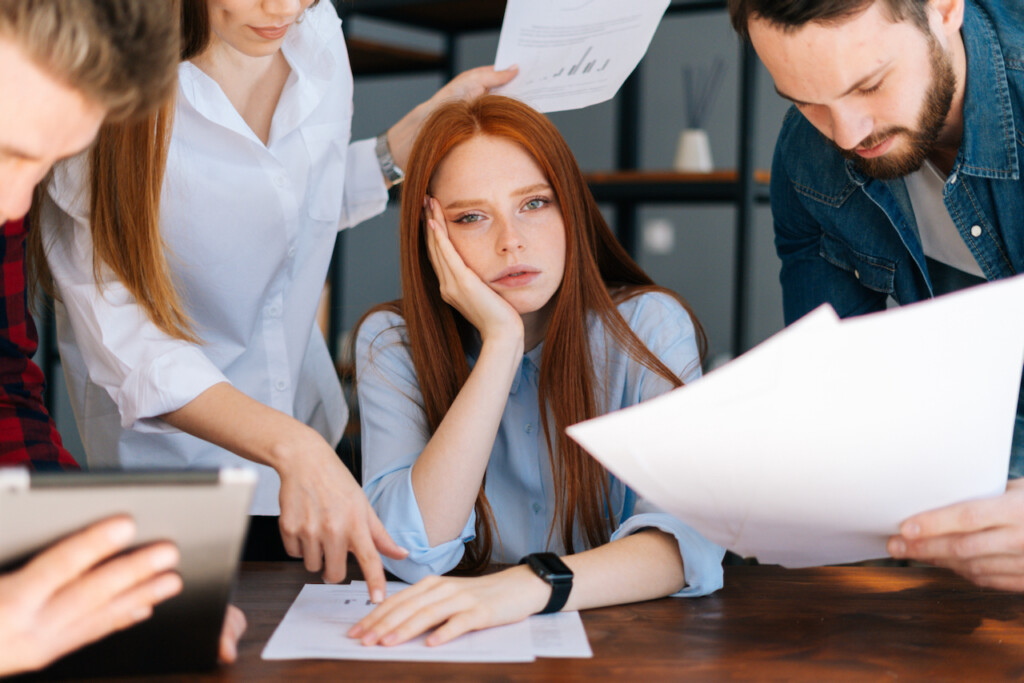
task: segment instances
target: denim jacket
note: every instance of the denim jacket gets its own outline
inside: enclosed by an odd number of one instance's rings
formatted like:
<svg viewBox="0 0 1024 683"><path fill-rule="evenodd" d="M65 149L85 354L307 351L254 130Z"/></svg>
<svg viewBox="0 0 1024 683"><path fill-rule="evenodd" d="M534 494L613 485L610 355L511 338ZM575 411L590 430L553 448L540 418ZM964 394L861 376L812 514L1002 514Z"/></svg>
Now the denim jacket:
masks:
<svg viewBox="0 0 1024 683"><path fill-rule="evenodd" d="M770 190L777 252L780 258L786 324L828 301L843 318L884 309L889 296L899 305L919 301L941 293L929 273L909 195L902 179L883 181L864 176L832 146L794 107L784 119L774 155ZM967 0L962 31L967 60L963 137L958 155L942 192L951 218L989 281L1024 272L1024 137L1024 7L1016 0ZM1024 476L1024 387L1016 418L1010 476Z"/></svg>

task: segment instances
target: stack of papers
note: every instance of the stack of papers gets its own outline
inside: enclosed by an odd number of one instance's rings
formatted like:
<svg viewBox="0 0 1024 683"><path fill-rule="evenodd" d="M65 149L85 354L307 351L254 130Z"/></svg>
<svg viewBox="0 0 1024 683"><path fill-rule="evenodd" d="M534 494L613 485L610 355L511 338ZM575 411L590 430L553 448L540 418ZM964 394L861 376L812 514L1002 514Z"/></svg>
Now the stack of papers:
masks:
<svg viewBox="0 0 1024 683"><path fill-rule="evenodd" d="M910 515L966 500L994 496L1004 492L1024 351L1024 275L979 286L934 300L840 321L830 306L823 306L738 359L691 384L643 404L570 427L567 432L607 468L645 498L691 525L708 539L742 555L789 566L841 563L886 556L885 542Z"/></svg>
<svg viewBox="0 0 1024 683"><path fill-rule="evenodd" d="M398 646L363 646L360 641L346 637L348 630L374 608L364 582L353 582L348 585L306 584L263 650L262 657L268 660L293 659L348 659L394 661L475 662L529 662L538 657L590 658L592 653L578 612L564 612L547 615L535 615L522 622L469 633L443 645L432 647L425 646L425 635ZM389 582L386 589L389 595L409 586L405 583Z"/></svg>

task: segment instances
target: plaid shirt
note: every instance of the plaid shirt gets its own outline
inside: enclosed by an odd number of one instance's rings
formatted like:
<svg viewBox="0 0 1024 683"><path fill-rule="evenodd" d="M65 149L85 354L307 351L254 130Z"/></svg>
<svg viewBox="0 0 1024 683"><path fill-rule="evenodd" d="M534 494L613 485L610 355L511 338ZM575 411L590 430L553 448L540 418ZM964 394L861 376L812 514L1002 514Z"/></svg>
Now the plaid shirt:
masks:
<svg viewBox="0 0 1024 683"><path fill-rule="evenodd" d="M0 242L0 264L2 268L3 292L0 301L0 466L25 465L34 470L78 469L76 462L64 448L59 434L42 401L45 380L42 371L31 359L38 346L38 338L34 322L28 312L25 270L25 240L27 232L22 219L2 224L3 238Z"/></svg>

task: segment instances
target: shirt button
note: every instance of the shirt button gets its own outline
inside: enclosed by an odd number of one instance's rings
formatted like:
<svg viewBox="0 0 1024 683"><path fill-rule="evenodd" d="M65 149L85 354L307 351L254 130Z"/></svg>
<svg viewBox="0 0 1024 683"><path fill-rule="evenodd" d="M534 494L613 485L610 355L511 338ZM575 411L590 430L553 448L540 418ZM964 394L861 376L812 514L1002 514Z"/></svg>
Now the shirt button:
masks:
<svg viewBox="0 0 1024 683"><path fill-rule="evenodd" d="M267 307L267 315L271 317L277 317L281 312L280 306L276 304L273 304Z"/></svg>
<svg viewBox="0 0 1024 683"><path fill-rule="evenodd" d="M541 506L540 504L535 502L534 504L533 502L532 508L535 514L539 514L541 510Z"/></svg>
<svg viewBox="0 0 1024 683"><path fill-rule="evenodd" d="M970 230L972 236L976 238L980 237L982 233L982 228L978 225L973 225Z"/></svg>
<svg viewBox="0 0 1024 683"><path fill-rule="evenodd" d="M948 182L950 185L955 184L957 181L958 177L956 173L954 173L949 177Z"/></svg>
<svg viewBox="0 0 1024 683"><path fill-rule="evenodd" d="M860 279L860 275L858 270L855 269L854 272L855 278Z"/></svg>
<svg viewBox="0 0 1024 683"><path fill-rule="evenodd" d="M274 181L275 185L280 188L287 186L288 182L287 178L284 176L275 176Z"/></svg>
<svg viewBox="0 0 1024 683"><path fill-rule="evenodd" d="M526 433L532 433L533 429L533 425L529 423L527 424L526 424L524 430L525 428Z"/></svg>
<svg viewBox="0 0 1024 683"><path fill-rule="evenodd" d="M291 247L290 245L287 251L287 255L289 258L294 257L294 256L296 252L296 248L293 244Z"/></svg>
<svg viewBox="0 0 1024 683"><path fill-rule="evenodd" d="M282 379L278 379L275 384L275 388L280 391L286 390L287 386L287 382Z"/></svg>

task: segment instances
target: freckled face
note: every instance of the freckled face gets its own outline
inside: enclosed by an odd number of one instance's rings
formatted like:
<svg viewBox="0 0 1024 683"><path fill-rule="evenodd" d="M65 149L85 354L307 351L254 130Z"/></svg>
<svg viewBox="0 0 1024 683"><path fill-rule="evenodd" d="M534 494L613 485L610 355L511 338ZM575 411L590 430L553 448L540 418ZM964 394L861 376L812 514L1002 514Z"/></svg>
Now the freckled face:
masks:
<svg viewBox="0 0 1024 683"><path fill-rule="evenodd" d="M867 175L884 179L900 177L918 169L933 149L946 124L957 83L942 36L906 20L894 22L877 2L860 14L840 24L809 23L795 31L785 31L760 18L749 22L752 43L771 74L780 94L793 101L806 119Z"/></svg>
<svg viewBox="0 0 1024 683"><path fill-rule="evenodd" d="M287 33L306 9L313 4L313 0L208 0L211 30L213 39L226 44L245 55L255 57L271 55L279 50Z"/></svg>
<svg viewBox="0 0 1024 683"><path fill-rule="evenodd" d="M478 135L452 149L436 169L429 191L441 204L451 242L469 268L516 309L528 324L530 317L546 320L553 297L560 287L565 268L566 236L560 207L548 180L535 160L518 144L503 138Z"/></svg>

